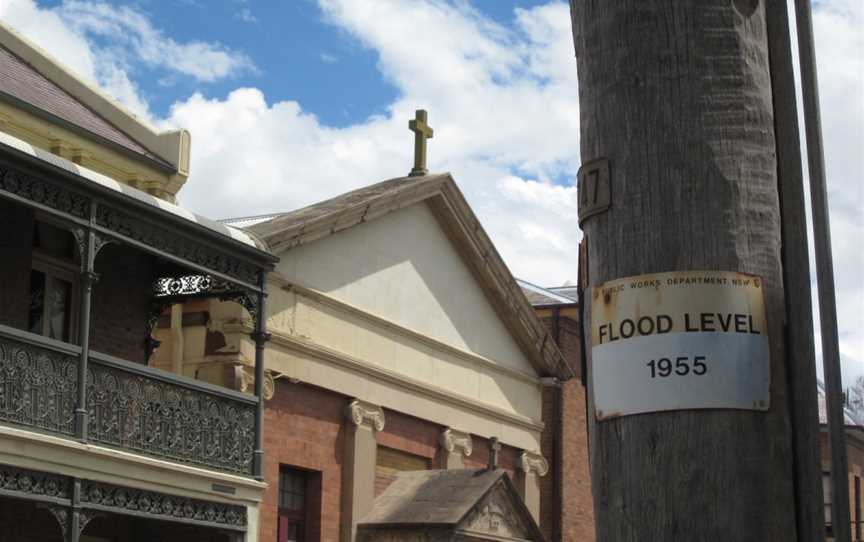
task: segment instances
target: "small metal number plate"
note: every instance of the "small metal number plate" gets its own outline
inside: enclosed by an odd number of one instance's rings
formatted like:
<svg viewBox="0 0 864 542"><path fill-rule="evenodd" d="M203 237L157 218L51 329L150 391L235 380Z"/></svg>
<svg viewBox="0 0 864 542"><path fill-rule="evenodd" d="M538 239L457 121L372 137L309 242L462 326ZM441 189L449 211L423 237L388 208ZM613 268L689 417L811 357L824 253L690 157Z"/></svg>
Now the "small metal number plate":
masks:
<svg viewBox="0 0 864 542"><path fill-rule="evenodd" d="M601 158L583 164L578 173L578 183L577 187L579 200L578 207L578 216L580 227L588 217L607 211L611 205L610 167L609 160L605 158Z"/></svg>

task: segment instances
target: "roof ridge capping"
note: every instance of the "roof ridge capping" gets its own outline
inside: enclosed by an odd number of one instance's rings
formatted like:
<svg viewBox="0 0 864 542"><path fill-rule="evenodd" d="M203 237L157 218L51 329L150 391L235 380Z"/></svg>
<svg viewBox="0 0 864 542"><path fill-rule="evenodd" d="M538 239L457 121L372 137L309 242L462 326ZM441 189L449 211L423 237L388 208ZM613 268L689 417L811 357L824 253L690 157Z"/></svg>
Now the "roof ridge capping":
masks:
<svg viewBox="0 0 864 542"><path fill-rule="evenodd" d="M0 43L62 89L107 120L117 128L136 140L150 151L173 166L180 175L188 176L191 144L191 135L188 130L182 129L163 132L159 132L147 122L126 109L115 100L94 86L80 78L41 48L4 22L0 20Z"/></svg>

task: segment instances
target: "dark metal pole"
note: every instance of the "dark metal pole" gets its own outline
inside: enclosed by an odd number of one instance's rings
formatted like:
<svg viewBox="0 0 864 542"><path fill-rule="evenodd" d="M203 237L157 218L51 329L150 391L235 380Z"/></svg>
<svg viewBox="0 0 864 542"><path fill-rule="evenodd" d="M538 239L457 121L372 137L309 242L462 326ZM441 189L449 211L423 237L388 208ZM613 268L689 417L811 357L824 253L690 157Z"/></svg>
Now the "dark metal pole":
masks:
<svg viewBox="0 0 864 542"><path fill-rule="evenodd" d="M266 306L266 271L261 271L259 282L260 289L257 306L258 312L255 323L255 329L253 336L255 343L255 371L254 392L258 401L257 405L255 425L255 449L253 453L253 476L259 480L263 480L263 463L264 459L263 440L264 400L263 392L265 361L264 355L266 342L271 338L267 332L266 321L267 317Z"/></svg>
<svg viewBox="0 0 864 542"><path fill-rule="evenodd" d="M84 235L84 243L82 253L82 267L80 291L80 305L78 343L81 349L79 360L77 377L78 385L77 403L74 411L76 435L81 441L86 441L88 437L87 386L87 368L89 352L91 298L93 285L98 281L98 276L94 271L96 248L96 237L92 229L88 229Z"/></svg>
<svg viewBox="0 0 864 542"><path fill-rule="evenodd" d="M801 263L809 260L802 160L788 12L785 0L766 2L766 13L777 159L778 188L781 217L783 276L786 309L785 330L788 386L794 400L789 403L795 474L795 498L798 539L817 542L825 539L824 510L819 433L817 385L809 266Z"/></svg>
<svg viewBox="0 0 864 542"><path fill-rule="evenodd" d="M67 542L79 542L82 529L81 520L81 483L80 479L73 479L70 511L68 523Z"/></svg>
<svg viewBox="0 0 864 542"><path fill-rule="evenodd" d="M842 542L851 541L851 531L848 486L848 469L843 406L842 385L837 328L835 290L829 216L821 128L818 86L810 0L795 0L805 126L809 171L820 316L823 361L826 389L826 402L829 433L829 446L831 459L832 493L832 523L835 541Z"/></svg>

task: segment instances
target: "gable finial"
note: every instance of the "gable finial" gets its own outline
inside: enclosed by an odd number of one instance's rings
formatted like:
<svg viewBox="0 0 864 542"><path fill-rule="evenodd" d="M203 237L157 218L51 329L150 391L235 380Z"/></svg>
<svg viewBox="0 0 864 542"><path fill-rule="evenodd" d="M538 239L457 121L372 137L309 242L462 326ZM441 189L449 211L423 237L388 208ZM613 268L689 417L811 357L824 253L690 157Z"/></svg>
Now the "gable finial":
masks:
<svg viewBox="0 0 864 542"><path fill-rule="evenodd" d="M427 153L427 139L433 138L433 131L427 122L427 111L421 109L415 111L415 119L409 121L409 129L415 133L414 166L408 176L422 176L428 173L426 165Z"/></svg>
<svg viewBox="0 0 864 542"><path fill-rule="evenodd" d="M489 440L489 460L487 469L493 471L498 468L499 456L499 451L501 450L501 446L498 440L498 438L493 436Z"/></svg>

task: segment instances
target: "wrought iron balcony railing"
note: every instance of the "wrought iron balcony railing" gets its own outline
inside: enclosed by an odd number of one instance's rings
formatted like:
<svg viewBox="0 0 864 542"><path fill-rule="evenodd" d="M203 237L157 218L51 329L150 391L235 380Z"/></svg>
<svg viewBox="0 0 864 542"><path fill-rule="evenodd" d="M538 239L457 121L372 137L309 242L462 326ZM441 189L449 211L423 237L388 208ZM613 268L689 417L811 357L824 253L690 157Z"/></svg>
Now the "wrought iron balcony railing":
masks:
<svg viewBox="0 0 864 542"><path fill-rule="evenodd" d="M88 442L122 449L144 455L248 476L252 475L257 399L258 398L90 351L87 367L86 405L89 421ZM0 423L21 426L34 430L75 438L75 411L78 389L79 347L0 325Z"/></svg>

